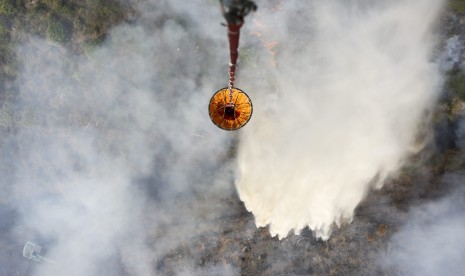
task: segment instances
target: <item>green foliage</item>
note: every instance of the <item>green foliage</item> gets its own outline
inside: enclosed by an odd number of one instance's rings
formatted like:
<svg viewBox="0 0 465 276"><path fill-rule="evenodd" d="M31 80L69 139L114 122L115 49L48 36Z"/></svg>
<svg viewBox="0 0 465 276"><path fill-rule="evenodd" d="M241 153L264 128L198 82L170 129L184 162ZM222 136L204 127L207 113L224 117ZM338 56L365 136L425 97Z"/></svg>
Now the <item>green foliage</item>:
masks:
<svg viewBox="0 0 465 276"><path fill-rule="evenodd" d="M0 41L4 42L3 41L3 40L5 36L6 38L9 33L9 29L3 25L1 23L0 26Z"/></svg>
<svg viewBox="0 0 465 276"><path fill-rule="evenodd" d="M95 50L99 45L103 43L104 40L101 38L97 38L95 39L91 39L87 40L84 44L84 50L87 52L91 52Z"/></svg>
<svg viewBox="0 0 465 276"><path fill-rule="evenodd" d="M463 0L449 0L449 5L450 9L456 13L465 13L465 1Z"/></svg>
<svg viewBox="0 0 465 276"><path fill-rule="evenodd" d="M464 72L460 70L454 70L450 72L449 73L449 78L447 82L447 86L453 94L453 96L455 96L462 100L465 100L465 72Z"/></svg>
<svg viewBox="0 0 465 276"><path fill-rule="evenodd" d="M13 125L14 119L14 112L13 108L8 105L4 104L0 107L0 126L3 127L9 127Z"/></svg>
<svg viewBox="0 0 465 276"><path fill-rule="evenodd" d="M39 113L35 110L27 107L22 110L15 109L8 104L3 104L0 108L0 127L11 127L17 125L24 127L33 127L39 125L39 117L40 119Z"/></svg>
<svg viewBox="0 0 465 276"><path fill-rule="evenodd" d="M114 22L122 21L125 16L125 11L121 5L118 1L106 0L87 0L88 8L88 13L85 19L84 23L86 27L84 32L87 34L95 37L99 37L105 33L110 27Z"/></svg>
<svg viewBox="0 0 465 276"><path fill-rule="evenodd" d="M16 29L48 38L61 43L71 41L78 48L85 45L85 41L92 39L96 39L104 36L113 25L124 20L128 11L127 7L122 5L118 0L36 0L32 1L26 1L17 12L12 20ZM0 0L1 1L12 1L4 3L15 3L15 0Z"/></svg>
<svg viewBox="0 0 465 276"><path fill-rule="evenodd" d="M26 40L30 34L38 36L61 43L66 43L67 47L79 53L91 51L103 42L110 28L125 19L131 7L117 0L0 0L0 125L6 126L10 124L11 113L6 107L2 107L2 104L16 98L17 94L11 86L18 74L20 57L16 52L16 45Z"/></svg>
<svg viewBox="0 0 465 276"><path fill-rule="evenodd" d="M16 7L14 5L11 0L1 0L0 3L0 15L7 16L9 16L15 14L17 11Z"/></svg>
<svg viewBox="0 0 465 276"><path fill-rule="evenodd" d="M40 118L39 114L36 110L29 108L25 108L25 109L19 112L19 116L18 124L19 124L23 127L33 127L39 125L39 118Z"/></svg>
<svg viewBox="0 0 465 276"><path fill-rule="evenodd" d="M50 10L61 17L68 18L72 18L74 15L74 10L75 6L73 5L73 1L52 0L43 0L43 2L48 8Z"/></svg>
<svg viewBox="0 0 465 276"><path fill-rule="evenodd" d="M58 42L65 42L66 40L66 34L65 29L61 23L56 21L50 21L46 30L46 34L49 39Z"/></svg>

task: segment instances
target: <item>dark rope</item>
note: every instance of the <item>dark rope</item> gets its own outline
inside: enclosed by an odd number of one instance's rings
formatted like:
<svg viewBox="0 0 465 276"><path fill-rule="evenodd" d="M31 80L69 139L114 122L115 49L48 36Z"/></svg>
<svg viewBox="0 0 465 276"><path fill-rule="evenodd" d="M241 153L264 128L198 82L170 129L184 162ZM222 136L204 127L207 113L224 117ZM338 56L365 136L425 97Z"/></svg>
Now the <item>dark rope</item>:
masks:
<svg viewBox="0 0 465 276"><path fill-rule="evenodd" d="M238 25L230 24L228 26L228 34L230 50L230 54L229 75L229 87L231 90L234 85L236 68L236 67L238 56L238 49L240 34L240 29L242 25L242 23Z"/></svg>

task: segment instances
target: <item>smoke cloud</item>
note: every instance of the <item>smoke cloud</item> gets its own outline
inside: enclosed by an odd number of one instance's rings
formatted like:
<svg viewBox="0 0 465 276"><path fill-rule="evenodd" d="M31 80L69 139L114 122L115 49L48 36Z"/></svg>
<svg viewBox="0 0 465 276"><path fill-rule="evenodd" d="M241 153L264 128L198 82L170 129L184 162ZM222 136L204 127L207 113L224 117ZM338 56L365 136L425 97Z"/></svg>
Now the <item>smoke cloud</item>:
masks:
<svg viewBox="0 0 465 276"><path fill-rule="evenodd" d="M17 49L21 70L17 81L19 100L9 105L15 115L6 124L14 130L4 137L2 148L12 159L2 161L4 176L2 203L17 211L10 231L12 238L18 242L17 252L28 239L47 248L43 254L57 264L40 263L32 268L31 275L142 275L194 271L194 260L178 260L176 267L166 268L162 259L177 247L206 231L204 224L216 219L215 225L209 225L208 231L219 231L221 224L217 219L233 213L223 201L234 193L233 176L227 156L232 139L230 135L216 128L208 118L207 105L212 93L227 82L227 60L225 30L220 24L221 16L218 5L204 5L195 10L205 9L201 19L192 15L192 7L182 1L153 1L135 6L141 11L140 19L132 24L123 24L112 30L107 41L89 54L77 55L60 46L32 36ZM217 264L196 269L201 273L219 271L230 275L234 269ZM15 274L15 264L9 263L6 267ZM218 68L224 68L224 74L219 73Z"/></svg>
<svg viewBox="0 0 465 276"><path fill-rule="evenodd" d="M393 1L284 1L277 3L261 3L252 31L264 45L264 53L257 58L257 68L270 68L263 77L257 74L237 77L239 81L247 80L243 88L251 94L255 108L254 117L242 134L239 152L240 178L237 182L237 190L247 209L254 214L257 226L269 226L272 234L283 238L292 230L298 232L307 226L320 238L329 239L332 225L352 220L354 210L370 188L382 186L385 179L402 166L407 155L422 148L417 138L427 117L428 111L438 94L440 81L437 65L431 62L435 39L432 31L444 1L428 0L419 1L397 0ZM257 70L251 66L241 70L249 73ZM253 83L254 78L264 80ZM263 26L274 26L270 30ZM272 49L266 51L265 45Z"/></svg>
<svg viewBox="0 0 465 276"><path fill-rule="evenodd" d="M463 173L453 173L443 176L442 185L453 186L452 193L436 201L430 202L417 207L410 210L407 223L391 239L391 243L390 250L380 258L384 266L397 274L420 275L462 275L465 268L463 261L465 257L465 238L463 235L463 229L465 229L465 206L463 200L465 196L463 186L464 177Z"/></svg>
<svg viewBox="0 0 465 276"><path fill-rule="evenodd" d="M422 275L462 275L465 268L463 261L465 257L465 238L462 233L465 228L465 205L464 201L465 191L464 184L465 176L463 168L463 162L465 155L465 118L462 116L457 118L457 127L454 132L450 134L454 137L453 159L449 162L447 172L438 180L439 196L428 202L413 206L409 211L404 222L397 233L390 238L389 246L384 254L380 254L379 262L388 271L395 274ZM446 53L450 53L448 47L446 47Z"/></svg>

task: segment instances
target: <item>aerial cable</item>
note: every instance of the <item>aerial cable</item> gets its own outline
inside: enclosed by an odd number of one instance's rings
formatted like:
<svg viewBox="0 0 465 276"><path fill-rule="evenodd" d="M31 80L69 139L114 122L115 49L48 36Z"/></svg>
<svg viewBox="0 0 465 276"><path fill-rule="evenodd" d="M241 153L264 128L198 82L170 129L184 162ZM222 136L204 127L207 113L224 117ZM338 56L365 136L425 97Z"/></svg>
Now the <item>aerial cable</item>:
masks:
<svg viewBox="0 0 465 276"><path fill-rule="evenodd" d="M255 11L257 7L254 2L247 0L220 0L222 12L227 22L229 47L230 52L229 77L228 86L217 91L212 97L209 104L209 115L215 125L224 130L236 130L244 126L250 119L252 115L253 107L252 103L248 95L240 89L234 87L238 55L238 50L240 34L240 29L244 22L244 17L251 11Z"/></svg>

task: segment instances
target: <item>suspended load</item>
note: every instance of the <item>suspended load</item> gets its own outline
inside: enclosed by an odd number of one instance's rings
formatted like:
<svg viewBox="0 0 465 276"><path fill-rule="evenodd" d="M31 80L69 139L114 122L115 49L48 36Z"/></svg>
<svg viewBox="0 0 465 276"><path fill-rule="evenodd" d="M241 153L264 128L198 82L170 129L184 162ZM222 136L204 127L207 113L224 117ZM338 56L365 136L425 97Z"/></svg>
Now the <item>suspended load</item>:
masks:
<svg viewBox="0 0 465 276"><path fill-rule="evenodd" d="M252 114L253 108L251 100L245 92L233 86L234 85L236 70L236 66L238 55L238 49L240 34L240 29L243 24L245 16L251 11L255 11L257 7L254 2L247 0L220 0L223 15L227 21L229 46L230 50L229 77L228 87L223 88L217 91L210 100L209 109L209 115L215 125L225 130L237 130L246 124L250 119Z"/></svg>
<svg viewBox="0 0 465 276"><path fill-rule="evenodd" d="M224 130L236 130L244 126L251 118L253 107L251 100L245 92L237 88L222 88L214 94L210 101L209 108L209 115L215 125Z"/></svg>

